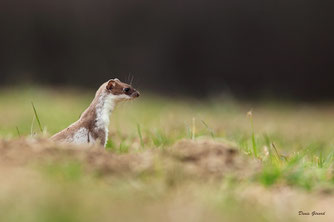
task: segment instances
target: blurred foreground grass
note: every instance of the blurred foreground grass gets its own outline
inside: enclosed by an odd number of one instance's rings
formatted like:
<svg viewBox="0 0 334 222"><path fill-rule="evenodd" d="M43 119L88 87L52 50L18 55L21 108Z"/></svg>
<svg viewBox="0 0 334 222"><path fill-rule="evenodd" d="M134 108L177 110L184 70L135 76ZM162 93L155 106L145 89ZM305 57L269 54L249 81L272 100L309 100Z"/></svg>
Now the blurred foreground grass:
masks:
<svg viewBox="0 0 334 222"><path fill-rule="evenodd" d="M333 201L334 181L333 163L334 157L334 104L299 104L267 101L254 103L243 103L224 98L216 98L203 102L188 99L160 98L143 94L139 99L122 104L112 114L108 147L108 151L115 155L135 155L152 150L158 151L164 157L164 150L173 149L173 145L180 140L209 141L237 147L241 153L261 166L253 173L240 177L231 171L218 180L207 178L185 179L185 175L177 170L165 170L161 165L170 164L159 157L154 161L154 166L160 170L125 176L100 177L99 173L86 171L84 162L70 159L63 161L42 161L37 164L19 164L9 167L4 162L0 168L2 178L0 200L0 221L137 221L245 221L300 221L311 220L312 216L298 216L298 210L326 212L326 216L317 216L316 220L327 221L333 220L333 208L329 202ZM93 98L94 92L85 90L49 89L19 87L12 89L1 89L0 94L0 136L7 141L15 141L20 136L28 137L42 135L35 120L31 102L35 105L40 120L44 129L43 136L50 135L66 127L77 119ZM20 155L19 147L15 152Z"/></svg>

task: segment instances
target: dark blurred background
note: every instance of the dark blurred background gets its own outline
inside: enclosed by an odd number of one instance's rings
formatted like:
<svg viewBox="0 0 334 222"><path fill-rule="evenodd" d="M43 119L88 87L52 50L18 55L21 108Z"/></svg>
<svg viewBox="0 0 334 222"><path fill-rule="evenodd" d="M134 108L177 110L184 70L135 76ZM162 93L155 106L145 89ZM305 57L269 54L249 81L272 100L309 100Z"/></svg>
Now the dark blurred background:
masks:
<svg viewBox="0 0 334 222"><path fill-rule="evenodd" d="M58 0L54 1L36 0L0 0L0 85L28 82L36 84L79 86L93 88L113 76L125 81L134 76L135 87L167 95L183 95L205 97L225 93L244 98L276 97L303 100L326 100L334 99L334 17L332 0L285 0L281 1L265 0L170 0L166 1L144 0Z"/></svg>

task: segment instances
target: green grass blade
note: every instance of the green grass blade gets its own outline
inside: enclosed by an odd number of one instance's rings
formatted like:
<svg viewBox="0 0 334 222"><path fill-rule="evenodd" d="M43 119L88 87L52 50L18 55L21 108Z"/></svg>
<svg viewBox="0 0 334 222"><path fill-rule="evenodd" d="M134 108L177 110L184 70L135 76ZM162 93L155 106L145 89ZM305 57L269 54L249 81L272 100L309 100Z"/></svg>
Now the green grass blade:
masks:
<svg viewBox="0 0 334 222"><path fill-rule="evenodd" d="M142 136L140 124L137 124L137 129L140 141L141 147L144 148L144 144Z"/></svg>
<svg viewBox="0 0 334 222"><path fill-rule="evenodd" d="M196 121L195 118L196 117L193 117L192 122L192 140L195 140L196 134L196 122L194 121Z"/></svg>
<svg viewBox="0 0 334 222"><path fill-rule="evenodd" d="M320 151L319 158L318 167L323 168L324 160L323 155L323 151Z"/></svg>
<svg viewBox="0 0 334 222"><path fill-rule="evenodd" d="M253 117L252 110L248 112L247 115L250 119L251 129L251 137L252 143L253 153L255 157L259 156L257 154L257 146L255 138L254 128Z"/></svg>
<svg viewBox="0 0 334 222"><path fill-rule="evenodd" d="M202 123L207 129L213 139L215 138L214 132L213 131L204 120L201 120Z"/></svg>
<svg viewBox="0 0 334 222"><path fill-rule="evenodd" d="M272 143L272 146L274 150L277 157L277 159L280 163L281 161L281 156L278 151L274 143Z"/></svg>
<svg viewBox="0 0 334 222"><path fill-rule="evenodd" d="M16 130L19 137L21 137L21 135L18 127L16 125Z"/></svg>
<svg viewBox="0 0 334 222"><path fill-rule="evenodd" d="M33 102L31 102L35 117L37 121L40 131L43 132L43 130L41 125L40 120L35 107Z"/></svg>
<svg viewBox="0 0 334 222"><path fill-rule="evenodd" d="M257 153L257 146L255 138L255 135L253 131L252 133L252 144L254 156L257 157L258 156Z"/></svg>

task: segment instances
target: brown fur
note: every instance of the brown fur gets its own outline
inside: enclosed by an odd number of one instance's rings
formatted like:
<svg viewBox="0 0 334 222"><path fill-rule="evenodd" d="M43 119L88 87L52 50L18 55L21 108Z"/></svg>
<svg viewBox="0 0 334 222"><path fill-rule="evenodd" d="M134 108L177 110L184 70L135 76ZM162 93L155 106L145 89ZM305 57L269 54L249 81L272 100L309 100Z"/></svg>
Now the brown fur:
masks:
<svg viewBox="0 0 334 222"><path fill-rule="evenodd" d="M107 84L106 88L112 92L112 94L117 95L125 94L130 96L131 95L135 92L138 92L130 85L122 82L117 79L113 79L115 80L110 80ZM125 92L122 90L126 88L129 88L129 91L127 92Z"/></svg>

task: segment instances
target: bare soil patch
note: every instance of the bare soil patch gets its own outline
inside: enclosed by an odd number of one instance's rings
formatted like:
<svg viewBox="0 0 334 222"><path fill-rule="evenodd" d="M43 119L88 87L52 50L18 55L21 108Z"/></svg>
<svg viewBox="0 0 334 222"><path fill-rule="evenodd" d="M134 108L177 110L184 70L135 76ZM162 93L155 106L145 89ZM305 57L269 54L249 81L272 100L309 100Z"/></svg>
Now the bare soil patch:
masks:
<svg viewBox="0 0 334 222"><path fill-rule="evenodd" d="M100 175L121 175L127 174L134 175L142 173L154 173L158 170L171 172L176 171L183 174L194 177L208 177L221 178L227 173L233 173L240 176L255 172L259 165L248 158L237 149L222 143L206 140L202 141L182 140L171 147L163 149L152 148L141 151L124 154L118 154L106 151L101 147L76 146L53 143L46 139L22 139L13 140L0 140L0 164L10 166L23 166L32 163L61 163L65 161L77 161L83 164L84 169L97 171Z"/></svg>

